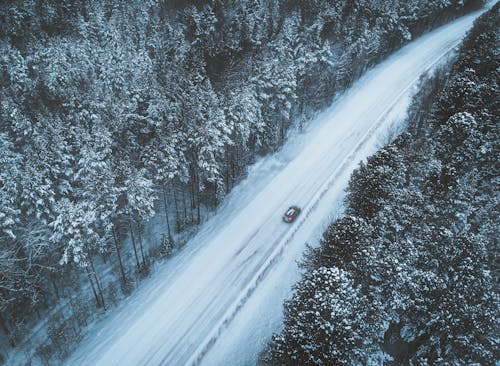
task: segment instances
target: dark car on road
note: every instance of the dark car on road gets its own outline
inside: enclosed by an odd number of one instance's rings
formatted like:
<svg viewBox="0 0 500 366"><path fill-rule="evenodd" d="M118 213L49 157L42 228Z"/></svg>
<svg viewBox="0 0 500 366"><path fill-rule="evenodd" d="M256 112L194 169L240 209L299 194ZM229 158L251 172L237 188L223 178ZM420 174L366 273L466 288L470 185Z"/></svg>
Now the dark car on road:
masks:
<svg viewBox="0 0 500 366"><path fill-rule="evenodd" d="M292 206L290 207L289 207L283 216L283 221L287 223L292 223L300 213L301 211L302 210L298 207L296 206Z"/></svg>

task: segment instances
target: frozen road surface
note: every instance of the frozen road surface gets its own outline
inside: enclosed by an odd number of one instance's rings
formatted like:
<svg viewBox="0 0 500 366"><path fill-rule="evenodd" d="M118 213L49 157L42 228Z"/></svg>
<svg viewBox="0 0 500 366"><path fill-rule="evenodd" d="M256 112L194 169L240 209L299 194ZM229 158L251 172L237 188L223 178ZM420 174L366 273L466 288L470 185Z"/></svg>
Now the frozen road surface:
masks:
<svg viewBox="0 0 500 366"><path fill-rule="evenodd" d="M374 137L389 126L385 121L398 102L414 89L420 76L435 65L458 44L479 14L474 13L438 29L414 41L368 73L315 120L307 132L290 138L283 150L251 167L248 178L235 189L212 218L204 224L199 233L190 243L151 278L93 333L67 361L68 365L126 366L131 365L170 365L175 366L201 363L219 365L249 364L255 361L257 348L249 346L253 353L249 359L243 346L236 339L245 339L245 332L252 334L252 318L256 313L279 317L279 306L272 311L265 304L274 302L259 299L261 288L281 288L279 281L283 276L272 276L277 267L293 267L318 220L341 196L348 176L359 160L364 158L376 143ZM293 224L285 224L280 217L290 205L301 206L302 212ZM287 256L288 250L295 250L293 257Z"/></svg>

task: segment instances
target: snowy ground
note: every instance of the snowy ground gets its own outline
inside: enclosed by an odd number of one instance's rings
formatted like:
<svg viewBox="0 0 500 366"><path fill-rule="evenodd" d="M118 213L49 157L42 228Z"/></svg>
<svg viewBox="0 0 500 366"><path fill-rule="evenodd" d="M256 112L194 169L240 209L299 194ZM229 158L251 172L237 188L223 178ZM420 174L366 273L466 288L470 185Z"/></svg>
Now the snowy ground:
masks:
<svg viewBox="0 0 500 366"><path fill-rule="evenodd" d="M306 133L292 136L280 152L262 160L251 168L248 178L230 194L212 218L205 223L198 234L181 251L150 278L102 324L97 325L95 331L67 361L67 365L178 365L199 363L206 365L255 365L258 354L273 332L280 329L282 304L299 274L295 261L301 258L306 242L316 243L326 223L341 210L341 202L349 175L358 162L370 154L399 124L420 76L431 68L455 47L478 15L474 13L451 23L413 42L367 74L314 121ZM281 215L293 203L304 210L293 225L281 222Z"/></svg>

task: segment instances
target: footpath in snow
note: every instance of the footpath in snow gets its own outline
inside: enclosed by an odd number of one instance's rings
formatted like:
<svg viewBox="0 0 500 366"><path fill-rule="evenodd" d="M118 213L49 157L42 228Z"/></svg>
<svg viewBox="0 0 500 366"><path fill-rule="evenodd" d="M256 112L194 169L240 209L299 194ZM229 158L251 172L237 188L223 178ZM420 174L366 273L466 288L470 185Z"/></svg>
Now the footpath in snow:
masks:
<svg viewBox="0 0 500 366"><path fill-rule="evenodd" d="M459 19L414 41L369 72L311 123L307 132L291 136L281 151L260 161L250 168L249 176L225 200L214 216L206 222L185 248L150 278L106 320L97 326L92 337L88 337L68 361L68 365L178 365L201 363L205 365L255 365L258 354L273 332L279 331L282 318L282 302L290 293L291 286L300 275L296 263L301 258L306 242L314 244L331 217L340 213L343 194L350 174L360 161L373 152L387 136L400 128L411 96L415 91L419 78L447 56L461 40L480 12ZM303 212L292 226L282 222L281 215L292 204L302 207Z"/></svg>

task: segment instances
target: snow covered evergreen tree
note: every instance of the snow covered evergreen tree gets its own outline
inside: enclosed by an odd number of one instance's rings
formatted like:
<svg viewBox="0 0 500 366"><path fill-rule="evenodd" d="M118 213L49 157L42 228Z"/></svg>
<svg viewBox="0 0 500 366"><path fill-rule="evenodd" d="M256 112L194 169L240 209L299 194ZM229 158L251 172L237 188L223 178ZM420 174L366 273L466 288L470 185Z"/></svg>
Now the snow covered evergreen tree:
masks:
<svg viewBox="0 0 500 366"><path fill-rule="evenodd" d="M380 309L366 297L362 293L359 286L355 285L348 273L336 267L321 267L305 275L296 288L294 297L285 304L285 330L280 335L275 335L271 343L273 357L268 364L275 365L338 365L367 364L375 360L383 361L384 357L378 350L377 344L383 339L383 327L380 321Z"/></svg>

